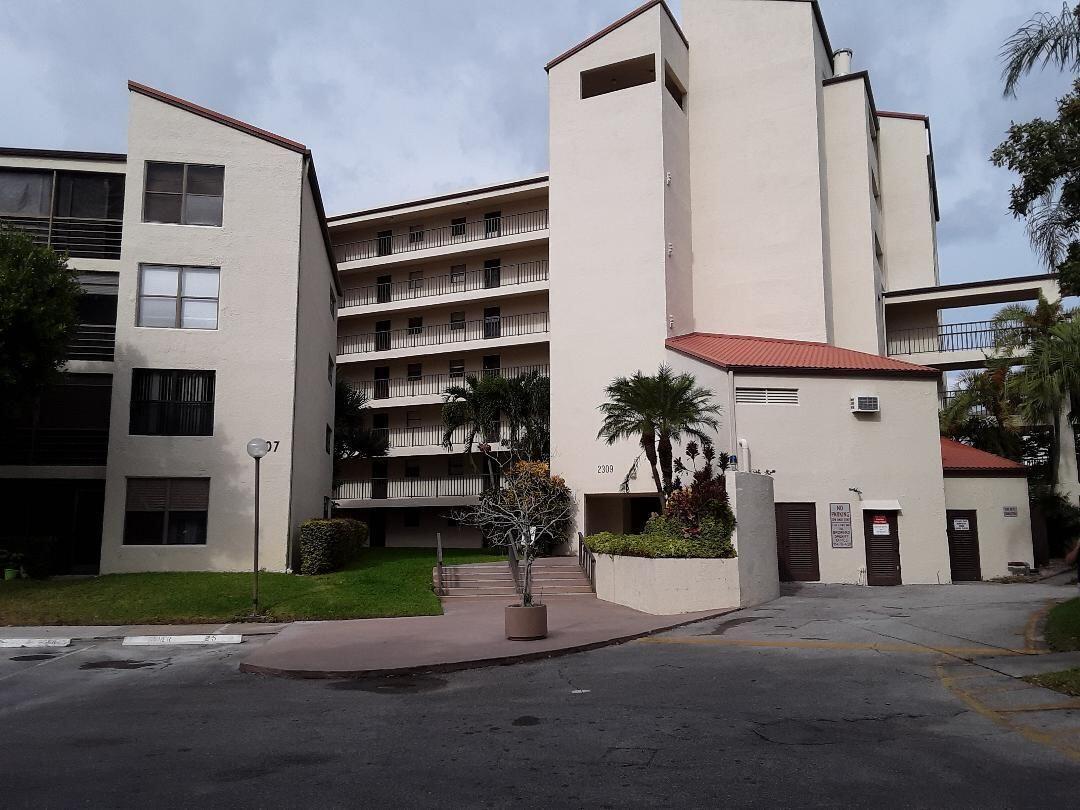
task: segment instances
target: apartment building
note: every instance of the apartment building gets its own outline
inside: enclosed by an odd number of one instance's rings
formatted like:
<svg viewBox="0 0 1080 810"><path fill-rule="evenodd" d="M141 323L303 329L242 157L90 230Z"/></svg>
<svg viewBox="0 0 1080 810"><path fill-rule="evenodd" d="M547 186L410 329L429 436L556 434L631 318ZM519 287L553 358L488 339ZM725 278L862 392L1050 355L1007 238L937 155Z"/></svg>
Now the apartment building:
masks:
<svg viewBox="0 0 1080 810"><path fill-rule="evenodd" d="M373 544L431 545L437 531L448 545L479 545L477 532L455 524L453 509L475 502L486 484L478 456L465 453L464 433L454 436L452 449L445 448L441 414L444 391L471 376L549 374L548 180L543 176L332 217L328 220L342 286L337 360L339 377L364 391L371 401L373 426L389 438L388 456L371 461L346 462L339 472L336 500L339 509L369 522ZM490 437L493 450L500 451L505 435Z"/></svg>
<svg viewBox="0 0 1080 810"><path fill-rule="evenodd" d="M818 4L809 0L683 0L683 26L661 0L651 0L549 62L549 174L323 218L311 157L304 146L134 84L128 155L0 152L0 202L8 174L44 171L36 189L56 188L44 207L0 213L70 253L87 290L85 322L62 385L50 392L0 472L9 504L71 503L55 513L88 536L97 527L104 570L244 567L250 534L250 466L242 447L253 434L280 442L263 467L271 492L266 567L282 568L298 521L329 509L333 387L338 378L366 391L374 427L389 438L386 458L346 462L337 472L332 498L339 512L368 520L373 544L477 546L482 538L454 522L453 510L475 502L488 481L459 434L445 448L440 410L447 387L486 375L548 374L551 382L552 467L578 496L577 529L637 531L658 503L646 474L619 488L639 448L596 442L605 385L615 377L668 364L711 388L724 416L713 440L745 470L769 470L774 478L779 566L784 579L876 584L937 583L1002 575L1007 561L1032 561L1028 512L1017 493L1023 470L941 444L936 419L947 371L983 365L994 336L983 324L944 324L948 310L1057 294L1052 275L940 286L936 234L939 212L930 126L925 115L879 110L868 71L853 69L851 51L833 48ZM154 502L167 514L133 521L171 528L172 485L141 495L141 480L211 481L185 504L205 505L189 545L183 520L158 543L126 542L133 511ZM151 392L167 384L184 393L182 435L146 436L160 421ZM66 173L94 174L97 205L90 214L65 207ZM150 220L191 182L197 225ZM1063 457L1063 482L1077 479L1072 447ZM80 222L75 215L94 219L92 242Z"/></svg>
<svg viewBox="0 0 1080 810"><path fill-rule="evenodd" d="M83 287L82 320L60 383L44 391L37 406L0 439L0 496L9 532L57 539L60 570L73 572L155 570L240 570L252 561L253 463L244 449L249 438L262 437L272 444L262 468L262 567L284 571L299 521L328 512L332 473L333 380L326 371L334 356L338 287L315 170L307 147L132 81L126 155L10 149L0 150L0 220L69 255Z"/></svg>

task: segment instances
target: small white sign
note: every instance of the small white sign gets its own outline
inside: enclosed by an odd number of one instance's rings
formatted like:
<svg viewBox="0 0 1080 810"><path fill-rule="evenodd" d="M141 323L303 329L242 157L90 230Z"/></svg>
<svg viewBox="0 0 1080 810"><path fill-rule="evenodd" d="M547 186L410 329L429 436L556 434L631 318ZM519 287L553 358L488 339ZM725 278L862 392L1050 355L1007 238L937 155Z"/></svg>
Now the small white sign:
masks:
<svg viewBox="0 0 1080 810"><path fill-rule="evenodd" d="M883 515L874 515L872 519L872 534L875 536L889 536L891 533L889 522L887 516Z"/></svg>
<svg viewBox="0 0 1080 810"><path fill-rule="evenodd" d="M242 635L236 634L209 634L211 635L133 636L125 637L122 643L123 646L151 646L186 645L238 644L242 642Z"/></svg>
<svg viewBox="0 0 1080 810"><path fill-rule="evenodd" d="M970 522L968 519L956 518L953 521L953 529L956 531L970 531Z"/></svg>
<svg viewBox="0 0 1080 810"><path fill-rule="evenodd" d="M1003 517L1010 518L1014 518L1018 517L1018 506L1003 506Z"/></svg>
<svg viewBox="0 0 1080 810"><path fill-rule="evenodd" d="M0 648L30 648L53 647L68 647L71 643L71 638L0 638Z"/></svg>

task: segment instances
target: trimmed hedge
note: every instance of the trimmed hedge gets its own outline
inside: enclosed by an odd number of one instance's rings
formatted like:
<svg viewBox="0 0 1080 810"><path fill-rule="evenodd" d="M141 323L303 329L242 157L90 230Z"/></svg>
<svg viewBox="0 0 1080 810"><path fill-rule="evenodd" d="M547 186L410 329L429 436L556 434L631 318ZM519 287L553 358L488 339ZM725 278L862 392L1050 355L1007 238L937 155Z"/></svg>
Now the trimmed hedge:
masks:
<svg viewBox="0 0 1080 810"><path fill-rule="evenodd" d="M306 575L323 574L341 570L358 555L359 551L368 541L368 528L362 521L344 518L308 520L301 524L299 544L300 562L300 573Z"/></svg>
<svg viewBox="0 0 1080 810"><path fill-rule="evenodd" d="M688 537L670 519L654 515L646 524L644 534L626 535L604 532L584 538L585 547L594 553L649 558L733 558L737 556L731 540L735 525L734 516L720 520L713 518L705 518L696 530L696 534Z"/></svg>

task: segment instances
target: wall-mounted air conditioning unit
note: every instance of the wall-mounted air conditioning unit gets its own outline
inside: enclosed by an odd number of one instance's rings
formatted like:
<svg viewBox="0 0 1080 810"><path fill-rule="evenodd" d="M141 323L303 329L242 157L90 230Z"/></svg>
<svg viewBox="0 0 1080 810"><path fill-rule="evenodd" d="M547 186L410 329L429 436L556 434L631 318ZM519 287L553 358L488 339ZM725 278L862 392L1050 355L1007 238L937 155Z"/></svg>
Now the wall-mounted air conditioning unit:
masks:
<svg viewBox="0 0 1080 810"><path fill-rule="evenodd" d="M850 398L850 409L852 413L876 413L880 411L880 404L879 399L876 395L860 394L856 394Z"/></svg>

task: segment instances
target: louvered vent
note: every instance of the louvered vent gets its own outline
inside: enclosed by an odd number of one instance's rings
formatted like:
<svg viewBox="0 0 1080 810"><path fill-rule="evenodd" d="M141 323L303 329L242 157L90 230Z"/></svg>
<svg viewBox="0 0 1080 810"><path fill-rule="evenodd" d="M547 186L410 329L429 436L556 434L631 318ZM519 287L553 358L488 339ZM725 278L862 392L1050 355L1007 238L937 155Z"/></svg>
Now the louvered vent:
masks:
<svg viewBox="0 0 1080 810"><path fill-rule="evenodd" d="M775 405L799 405L799 389L777 388L748 388L736 388L735 397L736 403Z"/></svg>

